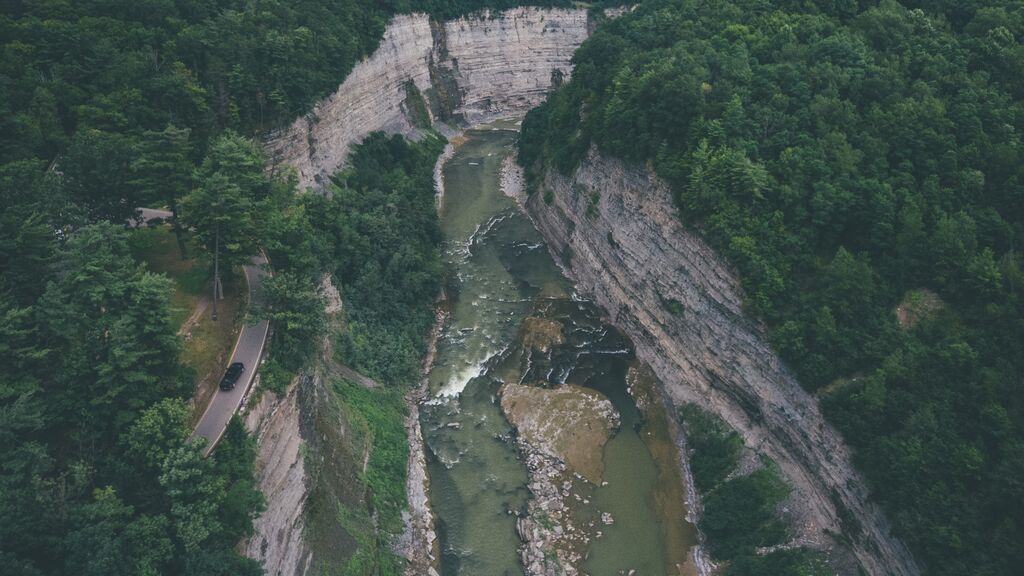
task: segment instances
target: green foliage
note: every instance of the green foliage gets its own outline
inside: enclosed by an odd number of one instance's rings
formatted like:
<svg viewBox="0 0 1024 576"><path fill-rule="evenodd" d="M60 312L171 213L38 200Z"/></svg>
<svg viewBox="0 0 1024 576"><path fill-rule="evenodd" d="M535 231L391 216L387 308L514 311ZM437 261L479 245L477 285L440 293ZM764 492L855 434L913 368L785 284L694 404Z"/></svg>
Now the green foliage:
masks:
<svg viewBox="0 0 1024 576"><path fill-rule="evenodd" d="M160 469L164 459L170 450L185 443L189 436L188 423L190 415L188 406L183 400L175 398L165 398L144 411L131 427L126 439L129 455L155 470Z"/></svg>
<svg viewBox="0 0 1024 576"><path fill-rule="evenodd" d="M46 389L54 416L63 421L72 436L82 442L110 439L137 417L140 411L164 396L179 392L177 356L179 344L170 321L170 280L144 271L130 256L126 230L107 224L98 224L78 230L60 252L57 265L61 273L48 284L38 304L38 318L45 342L61 352L50 356Z"/></svg>
<svg viewBox="0 0 1024 576"><path fill-rule="evenodd" d="M403 529L401 513L407 506L405 486L408 445L404 425L406 407L400 390L390 389L368 389L351 382L343 380L335 383L334 389L344 404L346 417L353 426L362 431L369 458L366 472L360 476L376 519L377 532L374 543L365 538L359 544L360 552L349 566L349 572L353 574L378 573L367 570L368 562L381 569L380 573L399 573L389 542L400 535Z"/></svg>
<svg viewBox="0 0 1024 576"><path fill-rule="evenodd" d="M339 573L342 576L397 576L402 573L401 567L401 560L389 549L381 547L376 532L365 529L372 521L367 512L358 509L352 510L340 504L339 522L348 534L352 535L355 540L355 551L345 562Z"/></svg>
<svg viewBox="0 0 1024 576"><path fill-rule="evenodd" d="M179 225L177 204L179 200L187 195L192 188L194 167L190 157L189 129L180 129L169 124L161 132L151 131L144 132L141 144L143 153L132 162L131 169L135 177L131 184L136 188L139 199L145 206L169 206L172 213L172 225L183 260L187 257L184 239L184 230Z"/></svg>
<svg viewBox="0 0 1024 576"><path fill-rule="evenodd" d="M414 81L408 80L404 85L406 96L404 105L413 125L422 129L428 129L431 127L430 116L426 101Z"/></svg>
<svg viewBox="0 0 1024 576"><path fill-rule="evenodd" d="M256 458L257 448L255 438L248 434L240 417L236 415L230 421L224 435L212 457L214 461L217 474L226 479L227 489L224 498L221 503L220 518L229 537L225 539L225 545L240 537L250 537L253 533L252 521L264 510L264 500L253 476L253 463Z"/></svg>
<svg viewBox="0 0 1024 576"><path fill-rule="evenodd" d="M0 538L5 566L26 574L211 574L224 569L230 574L253 574L259 565L239 558L233 550L238 539L250 533L252 517L262 504L252 478L253 450L237 452L230 467L202 458L200 446L190 441L189 412L184 397L190 386L177 362L179 343L170 320L169 279L149 273L132 259L124 227L101 223L79 227L61 244L53 235L33 237L34 247L25 256L48 264L35 272L46 287L34 300L23 287L24 278L0 278L0 353L5 367L0 378L0 507ZM246 439L244 430L235 423L222 450ZM11 251L12 259L5 264L15 270L26 265ZM42 219L30 220L24 231L31 232ZM31 207L32 203L11 206L16 213Z"/></svg>
<svg viewBox="0 0 1024 576"><path fill-rule="evenodd" d="M446 142L434 134L416 144L377 133L367 138L354 152L349 170L336 176L330 197L309 197L307 210L316 229L324 231L333 250L329 257L340 285L349 325L340 342L339 352L343 360L359 371L390 384L411 385L418 376L420 359L425 350L425 337L433 320L433 302L440 288L441 262L438 247L441 238L435 203L433 164Z"/></svg>
<svg viewBox="0 0 1024 576"><path fill-rule="evenodd" d="M758 547L770 546L783 543L787 537L785 527L777 517L775 508L788 493L788 489L772 469L759 469L748 475L734 478L720 485L706 496L704 514L700 522L701 528L707 536L709 550L716 559L727 560L750 554Z"/></svg>
<svg viewBox="0 0 1024 576"><path fill-rule="evenodd" d="M773 466L725 481L736 468L742 455L743 444L740 436L718 417L693 404L680 406L679 415L685 429L691 471L696 487L705 497L705 510L699 526L709 536L708 549L716 559L729 561L725 574L732 576L757 576L764 574L783 576L824 576L830 572L819 553L803 548L776 551L766 555L759 555L755 549L783 543L787 538L787 530L777 510L778 505L790 490L778 476Z"/></svg>
<svg viewBox="0 0 1024 576"><path fill-rule="evenodd" d="M133 215L138 203L138 197L130 183L130 169L135 143L130 136L91 128L84 128L75 133L60 163L64 188L73 201L83 208L91 220L125 221Z"/></svg>
<svg viewBox="0 0 1024 576"><path fill-rule="evenodd" d="M169 535L169 526L166 518L162 516L152 517L144 515L135 516L135 510L122 502L113 488L109 487L94 490L93 500L76 511L75 529L67 539L68 552L66 565L69 572L94 576L111 575L160 575L160 569L173 557L173 544Z"/></svg>
<svg viewBox="0 0 1024 576"><path fill-rule="evenodd" d="M689 457L691 471L697 488L702 492L708 492L716 486L735 469L741 457L743 445L742 440L737 433L729 428L721 419L693 404L686 404L680 407L680 417L685 427L687 444L690 451Z"/></svg>
<svg viewBox="0 0 1024 576"><path fill-rule="evenodd" d="M284 394L295 375L295 373L284 368L272 352L271 355L260 367L260 385L266 389L271 391L280 396Z"/></svg>
<svg viewBox="0 0 1024 576"><path fill-rule="evenodd" d="M1020 292L1021 254L1015 247L1024 231L1024 150L1020 141L1024 15L1020 2L838 2L648 0L628 15L602 26L576 53L574 77L524 120L519 159L526 169L528 186L536 187L547 168L569 173L591 146L636 163L648 162L674 189L684 222L695 228L740 271L747 310L767 322L773 345L811 391L830 384L825 411L854 447L857 462L927 574L1014 574L1024 559L1012 542L1024 540L1024 493L1009 471L1021 468L1020 447L1024 441L1024 405L1019 374L1024 373L1024 305ZM932 317L900 330L893 310L907 290L933 290L947 305Z"/></svg>
<svg viewBox="0 0 1024 576"><path fill-rule="evenodd" d="M257 226L257 209L259 201L270 194L270 182L263 172L263 155L253 141L231 132L225 132L212 143L208 154L196 176L198 186L179 201L180 218L185 225L191 228L199 241L210 254L219 251L222 266L227 270L246 261L255 253L259 230Z"/></svg>
<svg viewBox="0 0 1024 576"><path fill-rule="evenodd" d="M287 369L296 369L317 350L311 345L326 333L327 326L323 302L316 285L295 273L285 270L264 281L265 305L269 308L266 312L257 311L257 313L273 322L275 332L274 345L274 356Z"/></svg>

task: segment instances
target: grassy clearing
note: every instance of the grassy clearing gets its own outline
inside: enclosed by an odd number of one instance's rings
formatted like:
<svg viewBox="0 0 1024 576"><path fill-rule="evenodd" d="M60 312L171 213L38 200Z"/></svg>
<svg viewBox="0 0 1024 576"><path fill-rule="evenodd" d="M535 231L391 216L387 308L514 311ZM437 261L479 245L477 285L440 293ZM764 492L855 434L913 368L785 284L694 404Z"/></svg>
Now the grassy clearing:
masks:
<svg viewBox="0 0 1024 576"><path fill-rule="evenodd" d="M183 340L181 362L194 371L197 384L194 399L193 422L197 420L216 391L217 383L234 347L243 320L247 295L246 284L240 268L224 284L224 300L218 303L219 320L215 322L210 318L210 268L198 259L182 260L173 234L167 226L135 229L131 236L131 246L134 258L145 263L150 271L167 275L173 281L172 306L172 319Z"/></svg>
<svg viewBox="0 0 1024 576"><path fill-rule="evenodd" d="M904 329L912 328L921 322L934 318L944 306L942 299L934 292L925 288L908 291L896 308L895 312L899 326Z"/></svg>

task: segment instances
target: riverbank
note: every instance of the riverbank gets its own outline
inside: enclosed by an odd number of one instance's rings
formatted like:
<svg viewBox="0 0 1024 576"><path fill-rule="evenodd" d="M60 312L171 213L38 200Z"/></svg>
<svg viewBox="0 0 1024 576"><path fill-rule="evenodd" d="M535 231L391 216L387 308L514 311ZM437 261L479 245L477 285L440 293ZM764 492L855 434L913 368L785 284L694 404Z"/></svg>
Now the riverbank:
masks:
<svg viewBox="0 0 1024 576"><path fill-rule="evenodd" d="M429 477L427 471L425 446L420 421L419 404L428 397L428 375L436 354L438 341L448 316L447 300L443 292L437 300L435 322L428 337L427 350L422 366L422 376L417 387L405 395L408 414L404 422L409 444L409 453L407 465L407 484L408 511L402 513L405 530L397 545L397 554L407 560L404 572L405 576L438 576L440 567L440 549L436 531L435 520L429 497Z"/></svg>

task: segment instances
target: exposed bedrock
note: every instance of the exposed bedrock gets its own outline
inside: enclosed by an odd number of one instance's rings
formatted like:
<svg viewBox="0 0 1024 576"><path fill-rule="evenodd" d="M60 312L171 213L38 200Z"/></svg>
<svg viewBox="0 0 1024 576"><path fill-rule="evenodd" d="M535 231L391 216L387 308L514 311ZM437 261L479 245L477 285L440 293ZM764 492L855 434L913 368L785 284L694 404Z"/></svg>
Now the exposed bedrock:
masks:
<svg viewBox="0 0 1024 576"><path fill-rule="evenodd" d="M303 404L299 399L308 397L308 388L314 384L305 377L298 377L281 397L265 392L258 403L245 415L246 426L257 440L256 480L266 499L267 509L254 521L254 535L243 544L246 556L262 561L267 576L301 576L308 573L312 557L303 539L304 525L304 507L307 497L307 475L301 449L303 440L300 428L302 420Z"/></svg>
<svg viewBox="0 0 1024 576"><path fill-rule="evenodd" d="M501 117L520 116L543 100L553 83L570 77L572 54L588 35L588 12L584 9L543 9L523 7L496 13L486 12L444 23L431 22L428 16L419 14L397 16L391 21L376 52L356 65L335 93L318 103L310 113L266 138L265 149L273 166L290 165L297 170L301 187L324 187L330 175L342 166L351 147L373 131L382 131L415 137L418 133L417 104L411 100L423 97L431 119L470 126Z"/></svg>
<svg viewBox="0 0 1024 576"><path fill-rule="evenodd" d="M674 403L694 402L720 415L743 436L746 445L774 459L797 493L791 502L802 503L802 509L795 510L797 541L822 548L832 545L831 533L849 535L853 552L869 574L909 576L920 573L906 547L893 536L881 511L869 500L865 484L852 467L850 453L837 432L825 422L814 398L804 391L769 346L763 326L743 316L740 284L725 262L694 233L684 228L667 185L639 167L631 167L592 150L571 178L549 172L540 191L525 201L528 210L553 254L580 289L605 309L611 321L634 341L637 357L651 366Z"/></svg>

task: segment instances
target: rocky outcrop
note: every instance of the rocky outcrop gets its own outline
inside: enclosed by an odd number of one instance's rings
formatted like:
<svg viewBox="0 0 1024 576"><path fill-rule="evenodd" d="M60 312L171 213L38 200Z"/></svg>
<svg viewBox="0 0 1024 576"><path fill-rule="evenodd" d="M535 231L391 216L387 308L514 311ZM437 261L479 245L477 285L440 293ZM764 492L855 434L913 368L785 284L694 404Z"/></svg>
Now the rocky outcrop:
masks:
<svg viewBox="0 0 1024 576"><path fill-rule="evenodd" d="M574 509L573 498L580 503L590 504L593 488L602 483L604 446L620 424L620 417L609 399L595 390L569 384L552 387L525 385L509 382L503 385L499 393L503 413L516 430L517 446L529 472L529 488L531 495L526 513L517 519L517 531L521 538L520 555L526 575L535 576L573 576L580 573L589 544L602 533L593 520L581 521L579 511ZM557 331L549 326L540 333L561 337L560 325ZM548 344L531 338L526 344ZM537 317L535 324L546 324Z"/></svg>
<svg viewBox="0 0 1024 576"><path fill-rule="evenodd" d="M725 262L695 234L683 227L668 187L645 170L603 156L592 150L571 178L548 173L539 192L527 199L520 197L554 255L580 291L604 308L612 322L633 340L637 356L652 368L674 403L694 402L720 415L743 436L746 445L772 458L798 494L797 528L799 541L826 549L833 543L830 534L843 533L851 538L851 549L868 574L910 576L920 572L906 548L893 536L880 510L869 501L865 484L852 468L850 453L835 430L825 422L814 398L805 392L769 347L764 328L743 315L740 284Z"/></svg>
<svg viewBox="0 0 1024 576"><path fill-rule="evenodd" d="M588 35L588 13L585 9L567 10L548 10L533 8L520 8L504 12L460 19L444 24L445 52L435 51L436 66L450 70L459 89L459 105L451 112L468 125L477 125L500 117L521 116L542 102L553 85L568 79L571 71L571 59L575 51Z"/></svg>
<svg viewBox="0 0 1024 576"><path fill-rule="evenodd" d="M264 147L272 167L291 166L297 171L300 186L319 188L327 185L329 176L342 166L351 147L373 131L382 131L416 137L420 122L411 111L423 108L411 100L424 97L432 119L471 125L502 117L520 116L541 102L553 84L569 78L573 53L588 35L588 12L584 9L518 8L502 12L486 12L444 23L431 22L425 14L395 16L390 23L376 52L355 66L336 92L315 106L310 113L267 138Z"/></svg>
<svg viewBox="0 0 1024 576"><path fill-rule="evenodd" d="M581 571L588 547L599 533L594 531L594 522L581 525L571 507L572 496L578 497L582 487L590 486L580 475L571 473L562 459L545 454L520 436L517 441L518 450L529 472L528 487L531 495L526 513L516 519L516 530L522 542L518 551L526 576L577 576Z"/></svg>
<svg viewBox="0 0 1024 576"><path fill-rule="evenodd" d="M619 425L619 416L609 400L597 391L570 384L549 388L508 382L499 391L502 409L507 419L515 427L520 438L534 449L549 457L557 458L568 466L570 470L582 476L595 485L601 482L603 471L603 447Z"/></svg>
<svg viewBox="0 0 1024 576"><path fill-rule="evenodd" d="M335 93L316 105L312 111L287 128L272 135L266 140L265 149L271 166L286 164L296 169L301 187L316 187L326 185L328 177L343 163L351 146L373 131L381 130L409 135L415 130L404 113L403 104L406 98L405 83L410 80L422 91L430 86L428 62L433 45L431 29L427 17L422 15L404 15L395 17L386 29L378 48L370 57L357 64Z"/></svg>
<svg viewBox="0 0 1024 576"><path fill-rule="evenodd" d="M308 572L312 557L303 539L304 525L303 511L307 495L305 466L301 451L302 439L300 432L300 406L299 399L301 379L297 378L290 386L284 396L280 397L268 392L263 393L259 401L245 416L246 427L257 438L256 480L266 499L267 509L254 521L254 535L243 544L246 556L261 561L268 576L302 576Z"/></svg>

